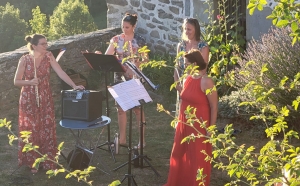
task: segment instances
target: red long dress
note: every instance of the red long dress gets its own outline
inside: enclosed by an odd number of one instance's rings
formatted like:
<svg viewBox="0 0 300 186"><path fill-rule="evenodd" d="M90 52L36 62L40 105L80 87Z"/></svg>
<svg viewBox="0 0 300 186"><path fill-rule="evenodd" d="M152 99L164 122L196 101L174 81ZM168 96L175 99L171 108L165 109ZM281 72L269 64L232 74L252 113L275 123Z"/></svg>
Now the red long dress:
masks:
<svg viewBox="0 0 300 186"><path fill-rule="evenodd" d="M56 127L54 107L52 96L52 92L50 86L50 58L46 56L51 54L49 53L44 56L41 62L36 71L39 82L38 88L40 100L39 107L37 105L35 90L34 86L23 86L21 90L19 104L19 131L30 131L32 132L31 136L29 140L35 145L39 146L39 151L43 154L47 154L51 158L55 157L57 152L56 133ZM19 141L18 162L19 166L26 165L31 167L35 160L41 156L32 151L26 153L22 151L24 143ZM24 55L25 64L24 79L29 80L33 79L34 75L34 63L32 58L28 55ZM55 169L55 164L49 161L45 161L47 162L42 163L43 168L47 170L51 169Z"/></svg>
<svg viewBox="0 0 300 186"><path fill-rule="evenodd" d="M197 138L195 142L185 143L181 144L182 139L187 136L193 133L196 135L196 131L191 127L179 122L176 128L173 147L170 159L170 166L167 184L164 186L198 186L200 181L196 181L197 170L203 167L204 171L203 174L206 175L205 182L205 186L209 186L210 182L211 164L205 161L206 155L200 152L204 149L209 156L212 152L212 146L208 143L201 143L205 140L202 138ZM208 100L204 92L202 92L200 85L202 78L194 79L190 76L188 76L184 84L184 86L180 96L182 100L180 108L179 119L180 121L185 122L186 120L184 112L189 104L192 107L197 108L196 114L198 119L202 118L204 122L207 121L207 126L210 122L210 108ZM206 134L205 129L201 128L199 124L195 123L194 125L201 133Z"/></svg>

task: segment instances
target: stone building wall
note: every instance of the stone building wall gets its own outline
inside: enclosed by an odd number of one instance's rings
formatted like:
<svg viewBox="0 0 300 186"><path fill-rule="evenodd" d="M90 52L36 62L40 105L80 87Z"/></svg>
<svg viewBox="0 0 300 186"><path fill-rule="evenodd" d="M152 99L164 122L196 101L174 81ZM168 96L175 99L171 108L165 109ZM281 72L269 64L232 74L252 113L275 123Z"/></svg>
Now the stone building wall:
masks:
<svg viewBox="0 0 300 186"><path fill-rule="evenodd" d="M167 52L175 55L176 45L181 35L181 26L184 18L191 17L197 18L200 22L204 23L208 22L207 14L203 12L207 9L206 0L106 0L108 9L107 18L107 27L120 27L122 18L126 12L138 14L138 21L136 31L146 39L147 44L152 51L163 53ZM258 39L263 33L267 33L272 25L271 20L265 18L269 15L277 3L275 0L267 0L268 2L263 11L256 10L252 16L248 15L250 11L246 10L246 40L249 41L253 38ZM217 4L218 0L210 0L214 3L213 7L217 9ZM218 14L216 9L214 15ZM247 5L250 0L246 0ZM295 2L300 2L300 0L296 0Z"/></svg>
<svg viewBox="0 0 300 186"><path fill-rule="evenodd" d="M96 50L100 50L104 52L111 37L121 32L121 29L111 29L113 28L96 31L86 34L77 35L73 36L65 37L52 43L50 41L50 49L66 48L66 51L59 61L60 66L65 70L68 69L72 69L80 73L81 73L87 77L90 70L90 68L87 64L81 52L87 50L93 52ZM28 52L27 47L23 47L14 51L13 51L0 54L0 119L5 118L9 120L16 120L18 116L18 101L20 92L20 88L14 86L13 81L15 72L20 58L24 53ZM61 81L54 71L52 71L51 78L51 83L53 95L55 101L60 101Z"/></svg>
<svg viewBox="0 0 300 186"><path fill-rule="evenodd" d="M205 0L106 0L108 9L107 18L107 27L120 27L122 18L126 13L134 13L138 15L138 20L137 27L135 31L141 35L146 39L148 47L152 50L159 53L167 53L176 54L176 45L178 42L181 35L181 26L184 18L191 17L196 17L204 21L207 19L201 13L202 11L197 12L195 9L199 7L202 8L199 10L205 10L206 6L204 3ZM194 7L195 4L198 7Z"/></svg>

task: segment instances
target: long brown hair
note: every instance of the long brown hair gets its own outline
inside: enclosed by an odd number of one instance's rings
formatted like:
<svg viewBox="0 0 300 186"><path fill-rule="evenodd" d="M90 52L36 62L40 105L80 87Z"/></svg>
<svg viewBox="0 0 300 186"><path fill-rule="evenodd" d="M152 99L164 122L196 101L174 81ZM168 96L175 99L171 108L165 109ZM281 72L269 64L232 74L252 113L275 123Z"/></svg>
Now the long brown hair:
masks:
<svg viewBox="0 0 300 186"><path fill-rule="evenodd" d="M184 30L185 27L187 23L188 23L194 26L195 30L195 37L196 41L200 41L201 39L201 34L200 25L197 19L193 18L187 18L185 19L184 20L184 21L182 25L182 29ZM187 37L184 32L183 30L182 34L182 40L187 40Z"/></svg>

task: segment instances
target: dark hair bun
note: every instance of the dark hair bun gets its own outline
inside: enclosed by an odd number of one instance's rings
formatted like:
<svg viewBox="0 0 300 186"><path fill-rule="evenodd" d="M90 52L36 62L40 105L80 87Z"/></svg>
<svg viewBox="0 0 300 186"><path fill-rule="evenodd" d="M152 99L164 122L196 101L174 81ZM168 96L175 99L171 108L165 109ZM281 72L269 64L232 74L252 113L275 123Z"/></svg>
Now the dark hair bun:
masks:
<svg viewBox="0 0 300 186"><path fill-rule="evenodd" d="M129 22L133 27L136 23L137 21L137 14L134 14L126 13L122 20L123 21Z"/></svg>
<svg viewBox="0 0 300 186"><path fill-rule="evenodd" d="M31 42L32 38L31 36L26 36L25 38L25 42L26 40L29 44Z"/></svg>
<svg viewBox="0 0 300 186"><path fill-rule="evenodd" d="M135 19L136 22L138 18L137 14L133 14L131 15L133 19Z"/></svg>

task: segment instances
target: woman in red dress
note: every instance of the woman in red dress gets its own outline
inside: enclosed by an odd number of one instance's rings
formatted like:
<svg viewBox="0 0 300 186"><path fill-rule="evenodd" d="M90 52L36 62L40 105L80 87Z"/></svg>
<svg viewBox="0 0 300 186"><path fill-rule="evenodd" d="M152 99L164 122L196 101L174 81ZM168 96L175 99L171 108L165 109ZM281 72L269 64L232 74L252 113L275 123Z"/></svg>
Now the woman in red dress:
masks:
<svg viewBox="0 0 300 186"><path fill-rule="evenodd" d="M206 155L200 151L205 151L210 157L212 152L212 146L208 143L203 143L204 138L196 138L195 142L185 143L187 142L181 144L182 139L194 133L196 136L197 134L195 129L185 124L187 120L184 112L188 106L196 108L196 114L197 118L205 122L207 127L216 123L218 102L218 96L216 90L206 95L206 90L211 90L214 86L214 82L206 73L206 68L207 64L203 58L199 50L192 50L183 57L185 57L184 62L186 66L189 65L198 66L199 73L188 74L184 83L180 96L182 100L179 112L179 121L176 130L173 147L170 159L170 165L167 186L198 186L203 181L205 186L209 186L210 182L211 164L209 161L205 161ZM201 127L199 123L194 123L194 127L204 135L208 135L205 129ZM199 169L203 169L204 180L202 180L196 181L197 172Z"/></svg>
<svg viewBox="0 0 300 186"><path fill-rule="evenodd" d="M56 128L54 104L52 97L52 92L50 86L50 69L52 67L59 77L74 89L84 89L83 85L77 86L61 68L59 64L56 61L52 53L46 50L48 46L45 36L37 34L24 38L28 43L29 53L21 57L15 74L14 84L21 87L21 90L19 102L19 132L24 131L30 131L31 135L29 142L33 145L39 146L39 151L43 154L47 154L49 158L53 159L56 155L57 151L56 136ZM21 152L24 146L24 142L19 142L18 161L19 166L26 165L31 168L36 159L41 157L36 152L32 151L25 153ZM55 163L47 161L40 165L46 170L55 169ZM32 168L30 172L37 173L36 169Z"/></svg>

